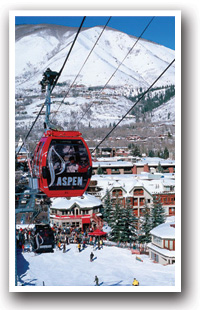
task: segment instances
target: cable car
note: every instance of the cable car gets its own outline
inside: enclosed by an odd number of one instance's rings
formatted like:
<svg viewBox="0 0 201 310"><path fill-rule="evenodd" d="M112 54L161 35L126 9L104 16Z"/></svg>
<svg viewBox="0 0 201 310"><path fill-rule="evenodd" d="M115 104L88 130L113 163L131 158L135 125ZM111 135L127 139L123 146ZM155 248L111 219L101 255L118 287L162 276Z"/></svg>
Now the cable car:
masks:
<svg viewBox="0 0 201 310"><path fill-rule="evenodd" d="M53 252L54 246L54 234L49 224L38 224L36 225L35 226L35 232L33 236L31 241L32 247L34 252L38 253L47 252Z"/></svg>
<svg viewBox="0 0 201 310"><path fill-rule="evenodd" d="M65 131L47 130L39 142L35 150L32 168L33 177L38 179L38 188L49 197L71 197L82 196L89 184L92 172L92 161L90 152L86 143L79 131Z"/></svg>

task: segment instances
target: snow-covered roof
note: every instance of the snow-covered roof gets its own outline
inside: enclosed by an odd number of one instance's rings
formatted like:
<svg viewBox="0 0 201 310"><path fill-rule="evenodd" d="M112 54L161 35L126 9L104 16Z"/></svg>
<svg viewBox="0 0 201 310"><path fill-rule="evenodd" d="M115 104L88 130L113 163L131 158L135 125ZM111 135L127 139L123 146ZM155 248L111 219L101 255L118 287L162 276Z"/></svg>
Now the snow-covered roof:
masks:
<svg viewBox="0 0 201 310"><path fill-rule="evenodd" d="M140 180L138 180L136 175L125 175L121 174L123 175L96 175L92 176L92 180L96 180L97 182L97 186L102 189L101 194L102 197L104 197L108 188L109 192L112 188L122 188L125 192L125 193L129 194L129 191L135 186L142 186L142 184Z"/></svg>
<svg viewBox="0 0 201 310"><path fill-rule="evenodd" d="M108 188L109 192L112 188L117 188L121 187L127 194L129 197L130 195L130 191L135 187L144 187L149 193L153 195L156 194L163 193L167 184L171 185L175 185L175 180L172 180L167 177L168 178L160 178L155 180L151 179L145 179L144 176L131 174L129 175L121 174L117 174L119 175L93 175L91 181L96 180L97 182L97 186L101 188L102 189L101 194L102 197L104 197Z"/></svg>
<svg viewBox="0 0 201 310"><path fill-rule="evenodd" d="M133 164L131 162L125 161L96 161L98 162L93 162L92 164L93 168L98 168L99 166L102 167L108 167L106 168L111 167L133 167Z"/></svg>
<svg viewBox="0 0 201 310"><path fill-rule="evenodd" d="M97 158L97 162L93 162L93 167L97 167L100 165L101 167L116 166L126 166L133 167L134 165L139 166L141 166L147 164L150 166L158 166L158 165L160 161L161 166L168 166L172 165L173 166L175 165L175 161L174 160L164 159L157 157L145 157L139 158L139 160L137 162L133 163L129 161L124 160L120 160L123 158L117 157L109 157L105 158ZM135 158L131 156L130 156L130 158Z"/></svg>
<svg viewBox="0 0 201 310"><path fill-rule="evenodd" d="M141 158L141 160L134 164L137 166L143 165L145 164L152 165L156 165L158 166L159 161L161 165L161 166L165 166L168 165L166 166L172 165L174 166L175 165L175 161L174 160L164 159L157 157L145 157Z"/></svg>
<svg viewBox="0 0 201 310"><path fill-rule="evenodd" d="M175 251L171 251L167 249L161 248L156 246L151 243L148 244L148 248L149 248L157 252L166 257L175 257Z"/></svg>
<svg viewBox="0 0 201 310"><path fill-rule="evenodd" d="M91 195L85 193L82 197L71 197L70 199L62 198L51 198L52 204L51 208L56 209L69 209L75 204L79 205L81 209L82 208L86 208L90 209L94 207L100 206L103 203L99 199Z"/></svg>
<svg viewBox="0 0 201 310"><path fill-rule="evenodd" d="M175 227L172 225L176 225L175 224L174 220L173 222L167 222L160 225L152 229L150 232L152 235L162 238L175 239Z"/></svg>

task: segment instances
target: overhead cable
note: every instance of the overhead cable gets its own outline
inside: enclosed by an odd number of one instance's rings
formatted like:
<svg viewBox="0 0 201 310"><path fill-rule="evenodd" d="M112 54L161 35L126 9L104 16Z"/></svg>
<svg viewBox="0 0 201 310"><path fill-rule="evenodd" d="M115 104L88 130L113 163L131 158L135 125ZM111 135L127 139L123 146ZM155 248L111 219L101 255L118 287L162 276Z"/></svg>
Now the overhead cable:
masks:
<svg viewBox="0 0 201 310"><path fill-rule="evenodd" d="M106 83L101 90L101 92L104 90L112 78L119 69L122 64L131 52L141 38L144 33L150 25L154 18L153 16L142 32L138 38L130 49L126 55L115 70L111 76L107 81ZM77 126L84 117L88 111L89 111L93 104L93 101L89 106L88 108L81 117L78 121L77 124Z"/></svg>
<svg viewBox="0 0 201 310"><path fill-rule="evenodd" d="M73 42L67 55L62 67L61 68L57 77L54 82L50 91L51 94L53 90L62 72L69 57L71 53L72 49L74 45L81 30L83 24L86 18L86 15L82 20L82 21L78 30L75 37Z"/></svg>
<svg viewBox="0 0 201 310"><path fill-rule="evenodd" d="M86 17L85 16L82 20L82 21L75 37L72 44L70 49L64 62L62 67L61 68L57 77L55 80L55 81L51 88L50 93L52 92L60 76L67 61L69 57L73 47L77 39L79 33L81 29L83 24ZM16 156L18 155L26 140L29 136L33 128L41 113L46 103L46 100L42 105L40 110L33 123L22 144L19 149L17 153L16 152Z"/></svg>
<svg viewBox="0 0 201 310"><path fill-rule="evenodd" d="M94 45L87 57L79 71L74 80L70 86L64 97L61 102L57 110L58 111L56 111L52 113L57 113L65 99L69 93L74 84L81 72L83 68L90 56L98 42L103 33L109 22L111 18L110 16L107 22L103 28L95 43L94 44Z"/></svg>

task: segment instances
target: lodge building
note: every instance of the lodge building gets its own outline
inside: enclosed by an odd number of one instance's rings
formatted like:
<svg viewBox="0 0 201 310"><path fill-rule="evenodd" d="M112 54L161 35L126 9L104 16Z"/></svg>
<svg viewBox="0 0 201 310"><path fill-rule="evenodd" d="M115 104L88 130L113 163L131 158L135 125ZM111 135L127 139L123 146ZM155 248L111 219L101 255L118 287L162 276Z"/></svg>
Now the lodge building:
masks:
<svg viewBox="0 0 201 310"><path fill-rule="evenodd" d="M175 263L175 222L173 221L171 222L167 222L156 227L150 231L152 238L152 242L148 244L149 251L149 255L150 259L154 262L166 265Z"/></svg>
<svg viewBox="0 0 201 310"><path fill-rule="evenodd" d="M153 200L154 195L163 205L166 216L170 216L175 215L175 200L174 181L174 177L165 180L158 175L159 179L150 180L155 175L145 174L144 175L148 179L143 179L143 175L141 175L141 179L139 176L127 176L119 175L121 176L103 175L99 175L93 176L88 188L87 191L89 194L93 195L101 200L103 205L106 197L106 190L110 191L109 192L111 201L114 206L117 198L122 207L124 207L129 203L133 210L134 215L138 217L142 216L143 209L146 201L148 207L151 207Z"/></svg>
<svg viewBox="0 0 201 310"><path fill-rule="evenodd" d="M50 217L50 223L59 227L65 228L70 227L79 228L84 231L90 228L97 228L101 229L103 224L100 215L102 215L103 207L101 201L95 197L85 193L82 197L60 198L51 198Z"/></svg>

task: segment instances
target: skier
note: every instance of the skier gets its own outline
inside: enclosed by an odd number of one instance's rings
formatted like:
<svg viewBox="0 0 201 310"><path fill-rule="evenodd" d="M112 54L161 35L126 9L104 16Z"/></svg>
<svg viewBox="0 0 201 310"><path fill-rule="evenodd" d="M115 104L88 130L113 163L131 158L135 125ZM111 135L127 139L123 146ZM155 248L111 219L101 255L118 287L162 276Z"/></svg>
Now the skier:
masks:
<svg viewBox="0 0 201 310"><path fill-rule="evenodd" d="M139 286L139 282L138 279L137 281L135 277L132 284L134 286Z"/></svg>
<svg viewBox="0 0 201 310"><path fill-rule="evenodd" d="M58 239L58 241L57 245L59 250L61 250L61 243Z"/></svg>
<svg viewBox="0 0 201 310"><path fill-rule="evenodd" d="M78 247L79 253L81 250L81 244L79 242Z"/></svg>
<svg viewBox="0 0 201 310"><path fill-rule="evenodd" d="M96 282L96 286L99 286L99 280L97 276L95 276L95 278L94 282Z"/></svg>
<svg viewBox="0 0 201 310"><path fill-rule="evenodd" d="M65 253L66 249L66 244L64 242L63 247L63 253Z"/></svg>
<svg viewBox="0 0 201 310"><path fill-rule="evenodd" d="M86 245L86 241L84 239L83 241L83 251L85 249Z"/></svg>
<svg viewBox="0 0 201 310"><path fill-rule="evenodd" d="M91 252L90 257L90 262L94 261L93 260L94 255L93 252Z"/></svg>

